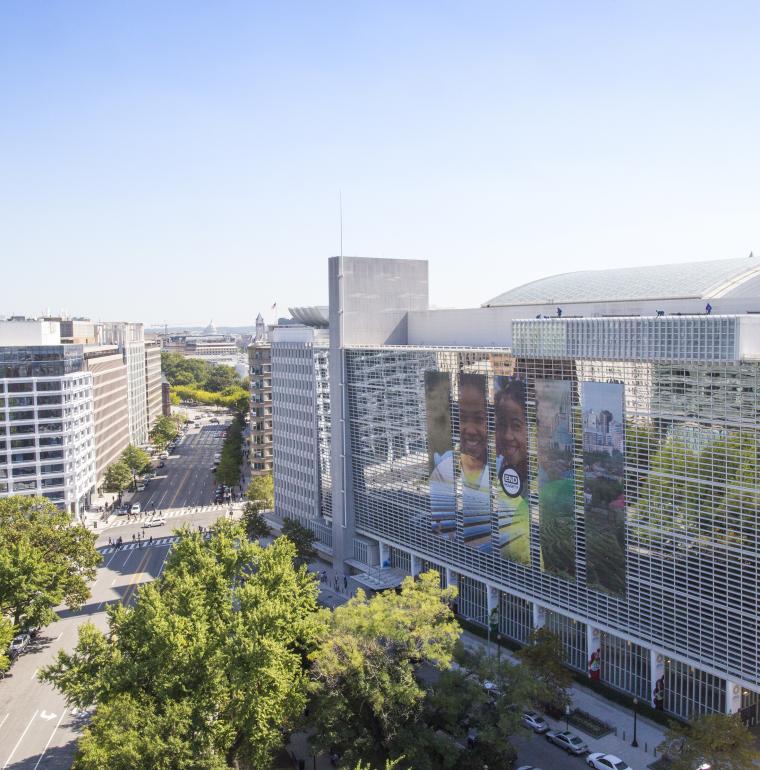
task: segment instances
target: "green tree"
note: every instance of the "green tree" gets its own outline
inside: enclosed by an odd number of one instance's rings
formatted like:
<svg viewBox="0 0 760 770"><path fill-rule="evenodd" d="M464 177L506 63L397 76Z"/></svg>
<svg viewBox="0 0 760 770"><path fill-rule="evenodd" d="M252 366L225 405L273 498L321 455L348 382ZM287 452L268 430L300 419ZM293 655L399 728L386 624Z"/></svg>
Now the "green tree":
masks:
<svg viewBox="0 0 760 770"><path fill-rule="evenodd" d="M672 723L666 734L666 740L657 748L670 757L672 770L691 770L706 762L712 770L756 770L760 754L756 747L754 736L742 722L738 714L705 714L697 716L687 725Z"/></svg>
<svg viewBox="0 0 760 770"><path fill-rule="evenodd" d="M156 421L149 435L152 442L155 446L163 450L179 433L179 427L176 419L172 417L161 415Z"/></svg>
<svg viewBox="0 0 760 770"><path fill-rule="evenodd" d="M106 468L104 479L104 485L106 490L110 492L123 493L133 482L133 474L129 468L123 460L119 460Z"/></svg>
<svg viewBox="0 0 760 770"><path fill-rule="evenodd" d="M150 455L140 448L130 443L121 454L120 459L127 467L132 475L133 485L136 489L136 479L137 475L149 469L151 461Z"/></svg>
<svg viewBox="0 0 760 770"><path fill-rule="evenodd" d="M209 539L185 529L168 558L162 578L139 589L134 607L113 606L108 609L109 631L104 634L90 623L80 627L79 640L72 653L61 651L53 664L45 668L40 677L60 690L72 706L97 707L81 739L75 767L79 770L135 768L177 770L268 767L273 752L281 746L284 733L293 728L307 701L307 682L302 663L317 639L319 616L316 612L317 585L306 569L293 569L294 546L282 538L267 548L248 541L241 525L223 520L216 524Z"/></svg>
<svg viewBox="0 0 760 770"><path fill-rule="evenodd" d="M247 535L250 540L259 540L271 536L272 532L271 528L255 503L247 502L244 507L243 512L243 522Z"/></svg>
<svg viewBox="0 0 760 770"><path fill-rule="evenodd" d="M15 631L14 626L10 618L6 617L0 616L0 672L7 670L10 665L10 660L7 654L8 647L13 638Z"/></svg>
<svg viewBox="0 0 760 770"><path fill-rule="evenodd" d="M241 387L241 378L235 370L235 369L229 366L220 364L212 367L211 368L204 384L204 389L214 392L220 392L232 387Z"/></svg>
<svg viewBox="0 0 760 770"><path fill-rule="evenodd" d="M528 644L516 653L521 662L528 668L542 689L539 697L540 701L557 709L563 710L570 702L569 688L572 681L572 676L564 664L566 654L565 649L560 638L550 630L542 627L537 629L532 633Z"/></svg>
<svg viewBox="0 0 760 770"><path fill-rule="evenodd" d="M97 566L101 558L94 546L96 535L84 527L73 523L70 514L59 510L47 499L39 497L11 496L0 500L0 617L9 617L15 629L30 625L46 625L58 617L52 608L62 604L72 609L79 609L89 596L88 582L95 578Z"/></svg>
<svg viewBox="0 0 760 770"><path fill-rule="evenodd" d="M246 499L259 505L260 509L264 510L273 508L274 504L274 484L272 472L252 477L245 494Z"/></svg>
<svg viewBox="0 0 760 770"><path fill-rule="evenodd" d="M286 517L285 516L281 530L281 536L288 538L294 544L296 551L296 557L295 562L298 566L308 564L317 558L317 552L314 546L316 538L313 532L292 518Z"/></svg>
<svg viewBox="0 0 760 770"><path fill-rule="evenodd" d="M215 472L216 482L232 486L237 485L240 480L240 470L242 462L242 418L238 415L229 428L221 452L221 458Z"/></svg>
<svg viewBox="0 0 760 770"><path fill-rule="evenodd" d="M455 594L455 589L441 589L436 573L423 573L416 581L410 577L405 579L398 594L392 591L378 594L370 599L361 590L344 605L323 613L326 622L317 648L310 656L314 698L310 712L315 730L315 744L323 751L335 746L348 765L361 761L383 764L404 754L402 737L407 738L406 726L418 719L422 711L425 691L415 678L415 669L425 663L445 668L449 666L460 629L447 603Z"/></svg>

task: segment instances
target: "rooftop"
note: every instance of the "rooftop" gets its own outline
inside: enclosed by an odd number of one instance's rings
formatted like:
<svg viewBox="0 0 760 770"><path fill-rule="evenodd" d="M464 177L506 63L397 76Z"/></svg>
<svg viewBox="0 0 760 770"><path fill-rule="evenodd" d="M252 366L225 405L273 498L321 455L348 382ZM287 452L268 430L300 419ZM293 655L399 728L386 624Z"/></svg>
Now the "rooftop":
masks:
<svg viewBox="0 0 760 770"><path fill-rule="evenodd" d="M710 299L732 296L746 296L750 293L756 293L760 284L760 261L751 254L749 258L729 259L638 267L590 270L558 274L527 283L507 291L484 303L483 307L525 305L683 299Z"/></svg>

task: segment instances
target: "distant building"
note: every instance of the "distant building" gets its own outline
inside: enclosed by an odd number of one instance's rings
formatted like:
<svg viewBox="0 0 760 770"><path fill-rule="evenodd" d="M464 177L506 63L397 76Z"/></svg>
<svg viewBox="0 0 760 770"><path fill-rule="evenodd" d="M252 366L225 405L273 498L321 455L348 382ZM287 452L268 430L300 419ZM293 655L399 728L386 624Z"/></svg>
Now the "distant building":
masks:
<svg viewBox="0 0 760 770"><path fill-rule="evenodd" d="M256 476L271 473L273 465L272 434L272 400L271 345L268 329L260 313L256 320L256 333L248 348L249 371L251 399L249 433L249 462L252 476Z"/></svg>
<svg viewBox="0 0 760 770"><path fill-rule="evenodd" d="M161 380L161 393L162 415L165 416L171 416L171 387L169 382L166 377L162 375Z"/></svg>
<svg viewBox="0 0 760 770"><path fill-rule="evenodd" d="M162 380L161 367L161 352L160 343L156 340L145 341L145 360L146 394L148 429L152 428L155 422L162 413L162 393L161 384Z"/></svg>

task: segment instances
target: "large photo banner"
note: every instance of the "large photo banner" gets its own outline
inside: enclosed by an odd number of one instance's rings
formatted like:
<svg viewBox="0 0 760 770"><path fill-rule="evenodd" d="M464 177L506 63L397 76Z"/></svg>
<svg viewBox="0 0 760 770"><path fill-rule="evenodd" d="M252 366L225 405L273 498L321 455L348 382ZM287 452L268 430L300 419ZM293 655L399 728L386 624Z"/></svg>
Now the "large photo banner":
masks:
<svg viewBox="0 0 760 770"><path fill-rule="evenodd" d="M528 499L528 441L526 407L526 388L524 382L512 376L495 376L493 382L493 394L496 460L496 478L494 482L494 504L497 521L497 533L499 553L507 559L524 564L530 564L530 523Z"/></svg>
<svg viewBox="0 0 760 770"><path fill-rule="evenodd" d="M582 382L581 389L583 432L584 500L586 539L587 584L591 588L624 597L626 588L625 526L624 427L624 385L616 383Z"/></svg>
<svg viewBox="0 0 760 770"><path fill-rule="evenodd" d="M456 502L454 474L454 461L451 414L451 386L448 372L425 371L425 400L426 404L429 487L431 510L432 529L435 534L446 537L454 537L456 533Z"/></svg>
<svg viewBox="0 0 760 770"><path fill-rule="evenodd" d="M575 578L575 530L574 497L573 444L571 406L571 381L536 380L536 386L538 485L541 564L543 570L570 579Z"/></svg>
<svg viewBox="0 0 760 770"><path fill-rule="evenodd" d="M459 416L460 456L462 487L462 529L464 544L486 552L491 551L490 476L488 462L488 418L485 374L459 373Z"/></svg>

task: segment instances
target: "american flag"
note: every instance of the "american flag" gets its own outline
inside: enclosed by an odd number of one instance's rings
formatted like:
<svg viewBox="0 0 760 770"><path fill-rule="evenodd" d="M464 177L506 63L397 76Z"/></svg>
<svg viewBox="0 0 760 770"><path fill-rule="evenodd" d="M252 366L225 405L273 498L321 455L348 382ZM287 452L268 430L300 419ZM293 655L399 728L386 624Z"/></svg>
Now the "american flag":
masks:
<svg viewBox="0 0 760 770"><path fill-rule="evenodd" d="M276 302L272 304L271 309L272 311L276 310L277 304Z"/></svg>

